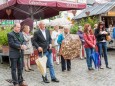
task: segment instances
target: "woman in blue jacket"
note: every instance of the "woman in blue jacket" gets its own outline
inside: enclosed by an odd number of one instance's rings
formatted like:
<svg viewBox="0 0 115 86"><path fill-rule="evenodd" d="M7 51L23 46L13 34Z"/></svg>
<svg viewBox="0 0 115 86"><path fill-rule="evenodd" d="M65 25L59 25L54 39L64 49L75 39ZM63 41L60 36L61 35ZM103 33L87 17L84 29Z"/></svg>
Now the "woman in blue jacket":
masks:
<svg viewBox="0 0 115 86"><path fill-rule="evenodd" d="M71 69L71 60L65 60L61 54L61 63L62 71L64 72L66 69L66 63L67 65L67 70L70 71ZM62 43L64 39L69 33L69 28L70 27L66 26L64 28L64 33L59 35L58 38L58 40L57 41L60 46L61 46Z"/></svg>

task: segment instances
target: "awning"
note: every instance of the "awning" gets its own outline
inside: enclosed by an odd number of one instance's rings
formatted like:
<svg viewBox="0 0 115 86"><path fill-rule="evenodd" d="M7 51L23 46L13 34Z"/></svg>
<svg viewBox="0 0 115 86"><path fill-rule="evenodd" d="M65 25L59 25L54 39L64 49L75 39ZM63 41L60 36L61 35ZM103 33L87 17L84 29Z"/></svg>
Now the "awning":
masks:
<svg viewBox="0 0 115 86"><path fill-rule="evenodd" d="M79 9L83 9L86 8L86 4L82 3L69 2L65 1L57 1L57 7L65 8L69 8L72 9L70 8L77 9L75 8Z"/></svg>
<svg viewBox="0 0 115 86"><path fill-rule="evenodd" d="M88 16L98 15L104 13L108 12L109 11L115 6L115 2L107 2L109 3L101 4L91 7L89 7L83 10L79 15L74 17L73 19L77 19L75 20L85 17L87 17L86 13L89 12L89 15Z"/></svg>
<svg viewBox="0 0 115 86"><path fill-rule="evenodd" d="M18 5L19 4L28 5L40 6L44 6L55 7L56 6L56 2L53 0L17 0Z"/></svg>
<svg viewBox="0 0 115 86"><path fill-rule="evenodd" d="M56 0L11 0L6 3L1 5L0 6L0 19L25 19L29 17L36 19L40 19L47 18L58 15L59 13L59 11L73 10L77 10L86 8L86 4L82 3L76 3L64 1Z"/></svg>

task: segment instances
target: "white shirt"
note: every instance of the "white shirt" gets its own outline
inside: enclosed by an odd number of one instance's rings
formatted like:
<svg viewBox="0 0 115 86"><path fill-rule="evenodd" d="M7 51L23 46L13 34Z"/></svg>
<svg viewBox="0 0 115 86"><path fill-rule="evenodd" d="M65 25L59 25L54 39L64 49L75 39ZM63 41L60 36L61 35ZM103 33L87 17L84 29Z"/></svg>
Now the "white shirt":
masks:
<svg viewBox="0 0 115 86"><path fill-rule="evenodd" d="M58 36L60 33L59 31L54 31L56 30L53 31L51 36L54 41L54 44L57 45L59 44L57 42Z"/></svg>
<svg viewBox="0 0 115 86"><path fill-rule="evenodd" d="M42 30L40 29L45 39L46 39L46 34L45 30Z"/></svg>

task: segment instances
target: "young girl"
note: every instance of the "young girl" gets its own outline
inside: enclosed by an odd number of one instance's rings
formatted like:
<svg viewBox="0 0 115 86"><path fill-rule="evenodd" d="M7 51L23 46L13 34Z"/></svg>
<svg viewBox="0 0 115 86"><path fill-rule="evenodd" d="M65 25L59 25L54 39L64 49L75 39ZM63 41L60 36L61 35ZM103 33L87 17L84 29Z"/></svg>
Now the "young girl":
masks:
<svg viewBox="0 0 115 86"><path fill-rule="evenodd" d="M86 53L86 59L88 70L94 70L92 67L92 63L91 54L92 54L94 50L96 45L96 41L95 37L91 28L91 25L89 24L85 24L84 27L84 36L85 44L84 45Z"/></svg>

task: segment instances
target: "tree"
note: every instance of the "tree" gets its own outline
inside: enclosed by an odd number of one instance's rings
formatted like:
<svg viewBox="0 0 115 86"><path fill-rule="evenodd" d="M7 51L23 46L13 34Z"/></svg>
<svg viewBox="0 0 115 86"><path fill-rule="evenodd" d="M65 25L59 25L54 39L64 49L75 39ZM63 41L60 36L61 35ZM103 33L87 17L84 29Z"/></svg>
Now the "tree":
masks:
<svg viewBox="0 0 115 86"><path fill-rule="evenodd" d="M80 26L84 27L84 25L88 23L89 24L91 25L92 29L94 28L94 24L98 23L99 22L98 18L94 16L95 17L87 17L86 19L82 18L79 22L75 22L71 29L70 30L71 35L72 34L76 34L78 30L78 26Z"/></svg>

